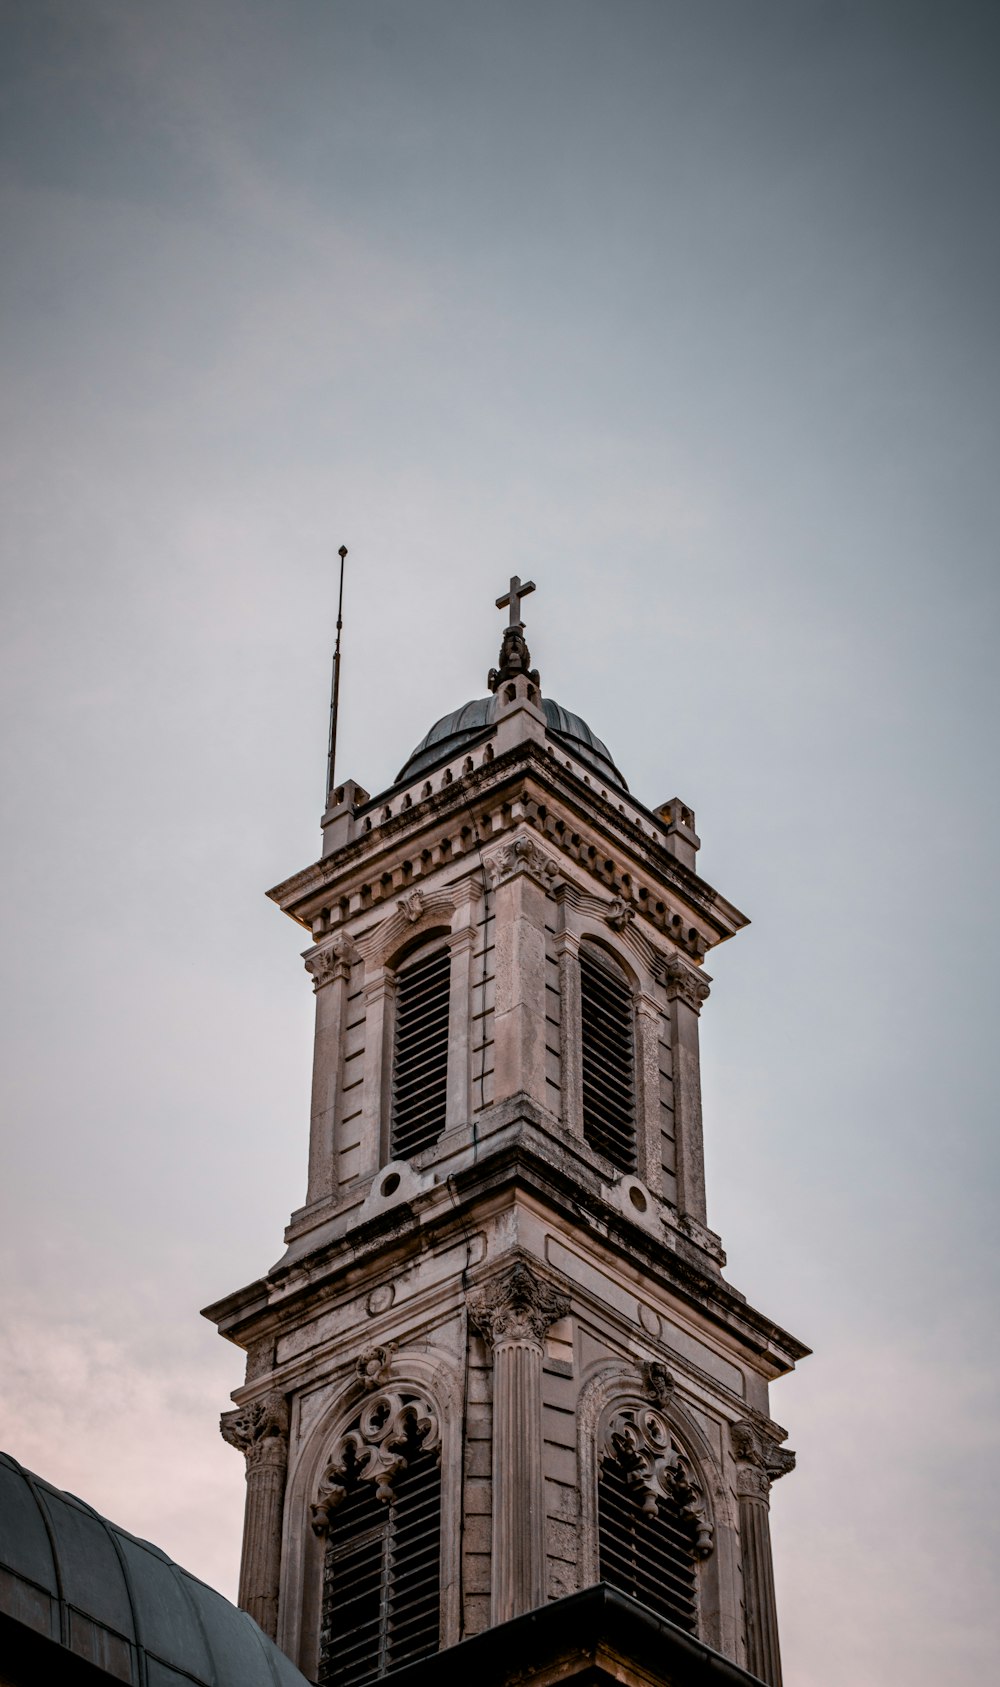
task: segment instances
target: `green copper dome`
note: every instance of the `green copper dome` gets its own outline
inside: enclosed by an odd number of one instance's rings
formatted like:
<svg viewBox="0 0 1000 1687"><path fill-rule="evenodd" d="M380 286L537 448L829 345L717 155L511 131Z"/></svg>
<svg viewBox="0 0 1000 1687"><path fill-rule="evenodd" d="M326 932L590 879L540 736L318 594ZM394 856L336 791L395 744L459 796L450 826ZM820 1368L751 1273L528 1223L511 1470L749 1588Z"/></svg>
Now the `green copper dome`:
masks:
<svg viewBox="0 0 1000 1687"><path fill-rule="evenodd" d="M93 1678L155 1687L307 1687L306 1679L248 1615L179 1566L155 1546L110 1523L82 1501L33 1476L8 1455L0 1453L0 1609L39 1645L50 1644L53 1673L58 1680L83 1679L55 1662L63 1648L101 1669Z"/></svg>
<svg viewBox="0 0 1000 1687"><path fill-rule="evenodd" d="M466 744L490 734L494 726L500 709L499 697L495 694L466 704L438 720L415 748L397 776L397 783L409 780L451 758ZM550 737L557 748L561 747L600 777L626 792L628 786L605 745L582 718L545 697L541 703Z"/></svg>

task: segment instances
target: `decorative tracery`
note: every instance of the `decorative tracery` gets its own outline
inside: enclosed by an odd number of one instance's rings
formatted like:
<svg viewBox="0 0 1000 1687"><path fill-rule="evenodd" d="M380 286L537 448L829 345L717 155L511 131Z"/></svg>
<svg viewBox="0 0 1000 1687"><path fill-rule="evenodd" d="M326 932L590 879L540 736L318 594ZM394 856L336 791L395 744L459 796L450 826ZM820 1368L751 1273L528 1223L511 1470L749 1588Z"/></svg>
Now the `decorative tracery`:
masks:
<svg viewBox="0 0 1000 1687"><path fill-rule="evenodd" d="M702 1488L691 1462L676 1445L665 1417L651 1405L625 1407L615 1413L609 1422L602 1450L602 1466L609 1457L617 1461L638 1507L645 1515L655 1516L668 1507L691 1522L694 1535L693 1546L696 1555L703 1559L713 1550L713 1526L708 1517Z"/></svg>
<svg viewBox="0 0 1000 1687"><path fill-rule="evenodd" d="M321 1536L328 1532L332 1515L347 1497L349 1488L360 1482L374 1483L376 1498L389 1505L395 1498L395 1482L407 1466L409 1453L416 1448L425 1453L437 1450L440 1439L438 1419L433 1407L421 1393L403 1389L384 1389L372 1395L362 1406L355 1425L344 1432L334 1445L311 1510L313 1531Z"/></svg>
<svg viewBox="0 0 1000 1687"><path fill-rule="evenodd" d="M617 1405L606 1419L598 1440L597 1529L600 1578L690 1633L699 1632L701 1601L699 1562L713 1554L713 1527L695 1464L675 1439L664 1411L656 1404L628 1400ZM660 1405L668 1401L673 1381L660 1365L655 1380Z"/></svg>

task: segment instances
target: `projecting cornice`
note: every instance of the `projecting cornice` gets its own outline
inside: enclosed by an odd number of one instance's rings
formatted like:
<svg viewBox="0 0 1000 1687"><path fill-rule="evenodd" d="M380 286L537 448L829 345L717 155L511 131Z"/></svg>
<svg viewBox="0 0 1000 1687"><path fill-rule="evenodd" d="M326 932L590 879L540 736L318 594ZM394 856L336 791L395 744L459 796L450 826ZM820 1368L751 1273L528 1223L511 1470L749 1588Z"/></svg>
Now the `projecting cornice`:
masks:
<svg viewBox="0 0 1000 1687"><path fill-rule="evenodd" d="M538 745L530 741L475 768L424 799L404 807L405 793L396 795L397 812L378 818L394 805L377 798L365 808L373 828L271 890L268 896L319 941L343 923L376 903L399 900L419 886L419 881L470 856L474 859L516 826L530 825L544 849L559 863L572 863L612 894L612 917L638 929L658 929L697 958L750 923L745 916L696 873L678 862L665 847L663 822L622 793L620 803L600 795Z"/></svg>

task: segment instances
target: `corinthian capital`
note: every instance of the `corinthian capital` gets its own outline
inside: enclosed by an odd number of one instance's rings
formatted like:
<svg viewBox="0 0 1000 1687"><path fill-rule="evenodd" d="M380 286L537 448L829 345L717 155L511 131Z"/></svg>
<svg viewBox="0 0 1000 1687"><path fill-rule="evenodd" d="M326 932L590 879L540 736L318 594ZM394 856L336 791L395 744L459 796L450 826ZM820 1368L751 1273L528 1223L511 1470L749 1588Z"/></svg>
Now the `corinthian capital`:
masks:
<svg viewBox="0 0 1000 1687"><path fill-rule="evenodd" d="M772 1483L791 1471L795 1467L796 1456L793 1451L779 1445L760 1423L749 1420L742 1420L730 1426L730 1439L737 1462L737 1491L740 1496L767 1500Z"/></svg>
<svg viewBox="0 0 1000 1687"><path fill-rule="evenodd" d="M237 1409L223 1413L220 1420L220 1430L224 1440L245 1455L249 1469L264 1461L283 1460L287 1453L288 1431L288 1409L285 1397L277 1392L272 1392Z"/></svg>
<svg viewBox="0 0 1000 1687"><path fill-rule="evenodd" d="M523 874L533 879L547 890L551 888L558 871L557 863L539 845L532 837L520 833L483 857L495 888Z"/></svg>
<svg viewBox="0 0 1000 1687"><path fill-rule="evenodd" d="M355 944L347 933L338 933L331 941L305 958L305 966L312 976L314 991L319 991L322 987L339 978L346 977L350 967L358 952Z"/></svg>
<svg viewBox="0 0 1000 1687"><path fill-rule="evenodd" d="M668 999L680 998L697 1014L710 993L710 978L676 952L672 952L664 959L663 970Z"/></svg>
<svg viewBox="0 0 1000 1687"><path fill-rule="evenodd" d="M530 1340L541 1344L549 1327L569 1312L569 1298L539 1276L520 1260L468 1293L467 1301L470 1318L492 1347L504 1341Z"/></svg>

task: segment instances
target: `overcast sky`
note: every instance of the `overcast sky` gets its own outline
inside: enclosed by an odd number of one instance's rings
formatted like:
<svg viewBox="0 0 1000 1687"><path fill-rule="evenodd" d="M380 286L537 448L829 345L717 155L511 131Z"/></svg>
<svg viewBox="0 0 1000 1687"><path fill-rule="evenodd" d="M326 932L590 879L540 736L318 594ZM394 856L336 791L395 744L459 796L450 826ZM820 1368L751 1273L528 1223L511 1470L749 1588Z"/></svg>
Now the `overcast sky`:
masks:
<svg viewBox="0 0 1000 1687"><path fill-rule="evenodd" d="M702 873L754 921L708 963L716 982L703 1018L710 1219L728 1247L732 1283L816 1350L772 1398L800 1459L772 1508L786 1678L793 1687L921 1687L990 1677L996 1661L996 1280L998 330L998 9L987 0L464 0L7 0L2 15L4 914L4 1447L234 1595L242 1515L242 1464L216 1430L242 1362L196 1314L273 1263L305 1182L312 1001L296 931L261 894L318 854L337 545L349 545L340 771L377 792L437 716L484 691L502 623L492 603L514 570L538 582L525 612L544 691L586 716L649 806L678 793L697 809Z"/></svg>

